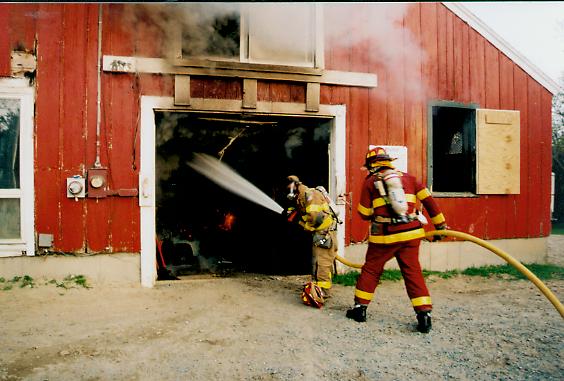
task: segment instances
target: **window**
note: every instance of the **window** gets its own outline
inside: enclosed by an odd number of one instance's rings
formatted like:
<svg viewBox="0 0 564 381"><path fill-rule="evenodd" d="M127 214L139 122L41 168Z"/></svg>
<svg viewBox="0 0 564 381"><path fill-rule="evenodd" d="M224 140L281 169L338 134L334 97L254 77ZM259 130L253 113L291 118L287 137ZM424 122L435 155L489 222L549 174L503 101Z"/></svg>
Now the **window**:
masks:
<svg viewBox="0 0 564 381"><path fill-rule="evenodd" d="M201 3L190 5L191 19L184 23L182 37L182 59L203 58L224 61L232 61L245 63L309 67L316 68L321 67L320 41L318 8L315 4L295 3L280 3L226 4Z"/></svg>
<svg viewBox="0 0 564 381"><path fill-rule="evenodd" d="M0 81L0 256L6 256L26 254L33 255L34 251L33 199L33 153L32 134L33 112L33 94L31 88L27 87L26 81L4 79Z"/></svg>
<svg viewBox="0 0 564 381"><path fill-rule="evenodd" d="M519 111L477 109L472 106L461 106L457 104L444 102L440 104L431 106L430 113L432 117L429 134L430 145L429 152L429 182L434 192L446 193L495 194L512 194L519 193L520 185L520 147Z"/></svg>

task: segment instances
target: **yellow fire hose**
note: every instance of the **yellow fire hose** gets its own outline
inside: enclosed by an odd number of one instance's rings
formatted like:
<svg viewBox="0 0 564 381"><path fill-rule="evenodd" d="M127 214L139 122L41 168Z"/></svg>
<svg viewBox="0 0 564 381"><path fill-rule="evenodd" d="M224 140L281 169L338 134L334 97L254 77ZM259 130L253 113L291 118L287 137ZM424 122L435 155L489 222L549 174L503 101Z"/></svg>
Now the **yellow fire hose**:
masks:
<svg viewBox="0 0 564 381"><path fill-rule="evenodd" d="M518 261L502 250L483 240L466 233L450 230L436 230L432 231L426 232L426 237L430 237L438 235L454 237L473 242L493 252L515 268L528 278L531 282L535 284L538 288L554 306L560 314L563 319L564 317L564 307L554 294L548 289L544 283L522 264ZM355 268L361 268L363 264L355 264L337 255L336 259L347 266Z"/></svg>

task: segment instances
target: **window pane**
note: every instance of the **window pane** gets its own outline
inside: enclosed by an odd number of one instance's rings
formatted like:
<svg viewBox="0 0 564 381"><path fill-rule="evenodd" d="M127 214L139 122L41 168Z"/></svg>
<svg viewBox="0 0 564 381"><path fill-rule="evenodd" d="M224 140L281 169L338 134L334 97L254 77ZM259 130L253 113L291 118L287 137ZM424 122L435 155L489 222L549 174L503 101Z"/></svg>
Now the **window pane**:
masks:
<svg viewBox="0 0 564 381"><path fill-rule="evenodd" d="M433 109L433 124L432 139L433 157L432 161L433 171L433 190L439 192L475 192L475 150L474 139L475 133L474 110L452 106L442 107L436 105Z"/></svg>
<svg viewBox="0 0 564 381"><path fill-rule="evenodd" d="M0 199L0 239L15 239L20 238L20 199Z"/></svg>
<svg viewBox="0 0 564 381"><path fill-rule="evenodd" d="M213 4L188 4L184 10L186 17L183 27L183 40L182 53L183 57L196 57L219 58L239 61L240 52L240 17L238 9L234 5L225 6L227 5L220 6Z"/></svg>
<svg viewBox="0 0 564 381"><path fill-rule="evenodd" d="M314 67L314 10L313 6L306 4L255 4L249 8L249 62Z"/></svg>
<svg viewBox="0 0 564 381"><path fill-rule="evenodd" d="M19 119L20 115L19 104L19 100L13 99L4 99L0 98L0 189L10 189L19 188L20 179L19 178Z"/></svg>

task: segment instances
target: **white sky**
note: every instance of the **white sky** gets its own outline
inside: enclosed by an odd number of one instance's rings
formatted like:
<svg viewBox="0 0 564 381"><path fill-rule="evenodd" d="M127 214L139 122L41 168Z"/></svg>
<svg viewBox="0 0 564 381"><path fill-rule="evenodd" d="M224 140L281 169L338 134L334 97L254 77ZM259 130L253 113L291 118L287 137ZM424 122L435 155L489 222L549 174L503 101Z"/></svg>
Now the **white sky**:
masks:
<svg viewBox="0 0 564 381"><path fill-rule="evenodd" d="M484 2L462 2L463 5L483 21L501 37L536 66L561 85L564 74L564 2L543 1L499 2L482 1Z"/></svg>

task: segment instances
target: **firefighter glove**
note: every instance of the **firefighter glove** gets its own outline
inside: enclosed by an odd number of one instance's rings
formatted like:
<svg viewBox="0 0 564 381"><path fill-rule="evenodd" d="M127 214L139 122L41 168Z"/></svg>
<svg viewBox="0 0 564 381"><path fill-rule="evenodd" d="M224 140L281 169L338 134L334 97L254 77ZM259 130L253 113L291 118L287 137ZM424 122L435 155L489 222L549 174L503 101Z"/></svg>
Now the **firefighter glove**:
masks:
<svg viewBox="0 0 564 381"><path fill-rule="evenodd" d="M447 225L443 223L443 224L436 226L435 225L435 230L445 230L447 229ZM445 237L442 235L434 235L433 238L433 242L442 240Z"/></svg>

